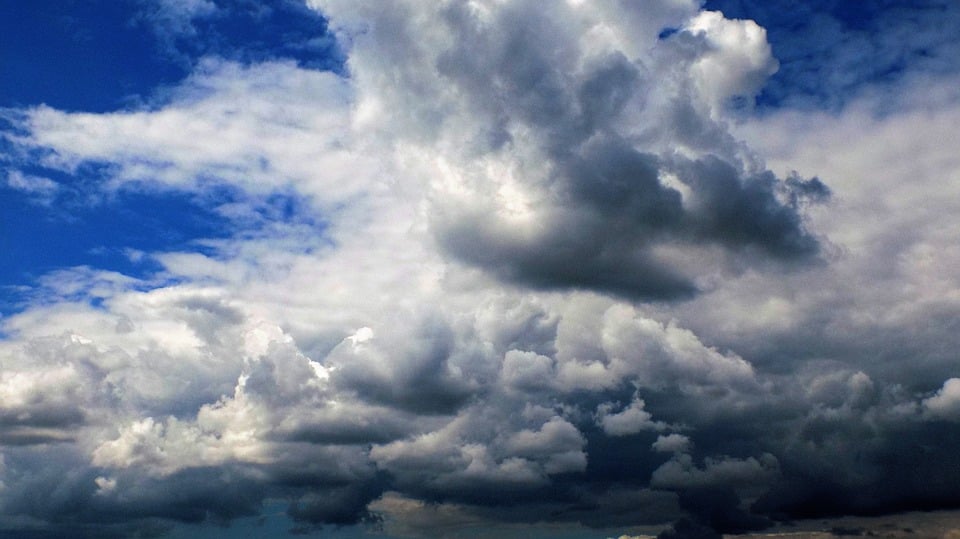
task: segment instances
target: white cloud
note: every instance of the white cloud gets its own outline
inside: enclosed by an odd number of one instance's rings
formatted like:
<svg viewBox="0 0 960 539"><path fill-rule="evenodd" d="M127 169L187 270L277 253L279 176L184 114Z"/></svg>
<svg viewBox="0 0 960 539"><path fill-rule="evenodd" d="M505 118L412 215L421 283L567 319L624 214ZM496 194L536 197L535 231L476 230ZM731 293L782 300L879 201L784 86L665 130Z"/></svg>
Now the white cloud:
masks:
<svg viewBox="0 0 960 539"><path fill-rule="evenodd" d="M38 201L45 204L49 204L60 189L59 184L49 178L38 176L25 174L17 170L7 171L7 178L6 185L15 190L21 191L31 196Z"/></svg>
<svg viewBox="0 0 960 539"><path fill-rule="evenodd" d="M116 489L117 483L116 479L101 477L96 477L95 482L98 488L97 493L103 495L111 492Z"/></svg>
<svg viewBox="0 0 960 539"><path fill-rule="evenodd" d="M597 421L606 434L613 436L623 436L637 433L646 430L661 430L666 426L661 423L653 422L651 414L644 409L644 400L635 398L629 405L618 412L611 413L615 408L613 404L609 403L600 404L597 411Z"/></svg>
<svg viewBox="0 0 960 539"><path fill-rule="evenodd" d="M817 354L837 354L848 343L856 343L843 360L875 379L878 372L898 377L917 370L934 369L917 390L928 390L950 375L948 353L932 352L922 366L902 363L902 354L914 354L911 350L892 351L902 342L949 342L954 330L947 321L958 307L958 283L951 269L960 259L958 228L949 224L959 210L956 178L960 178L960 161L953 150L953 126L960 112L956 99L939 97L939 86L916 85L907 92L854 101L842 114L804 113L786 110L746 122L735 129L751 146L767 157L771 169L819 175L834 193L830 205L809 209L810 227L829 240L829 264L803 272L768 276L752 273L726 280L723 287L691 304L669 310L699 336L712 342L737 342L737 351L747 357L770 354L783 356L785 351L822 343ZM780 335L792 343L770 337ZM897 112L880 112L891 107Z"/></svg>
<svg viewBox="0 0 960 539"><path fill-rule="evenodd" d="M778 70L778 62L773 56L766 38L766 31L751 20L728 20L720 12L704 11L689 21L686 28L693 33L703 37L709 50L692 64L691 69L696 86L713 109L713 115L719 114L726 100L735 96L754 97L768 77Z"/></svg>
<svg viewBox="0 0 960 539"><path fill-rule="evenodd" d="M956 359L937 350L952 338L955 319L958 252L955 133L959 108L951 104L878 118L857 106L837 116L773 114L736 127L776 170L821 174L837 197L830 208L808 207L726 128L723 105L731 96L753 95L775 67L762 27L697 10L697 2L566 2L377 3L317 1L350 48L349 79L275 62L246 66L211 59L152 109L100 114L68 113L45 107L28 110L16 143L45 153L43 165L74 173L90 162L110 164L102 189L139 189L145 185L196 192L225 182L259 198L278 192L303 199L323 228L266 216L255 231L201 244L202 250L142 254L164 268L143 281L87 267L55 271L41 279L36 304L2 322L9 337L0 343L0 434L27 447L56 443L89 490L112 503L178 491L170 486L213 467L238 471L210 484L226 492L281 491L296 501L294 517L316 523L357 520L369 506L393 516L397 529L425 529L417 520L465 523L523 517L498 506L506 490L541 518L591 519L574 508L621 495L609 478L672 491L707 486L766 487L781 479L781 457L816 470L867 424L876 447L895 443L894 429L920 423L916 406L937 417L954 418L959 400L953 377L922 403L900 385L914 368L939 384ZM929 353L920 366L882 355L890 330ZM648 494L644 523L680 513L671 491ZM9 459L3 496L40 496L10 468L28 461ZM256 213L242 204L216 209L239 222ZM620 459L620 443L635 457L612 470L591 458ZM826 260L799 268L817 245L826 246ZM567 474L581 474L590 489L571 488ZM185 16L202 15L205 3L190 3ZM11 171L7 182L41 184ZM661 40L663 27L682 30ZM393 493L382 495L384 473Z"/></svg>
<svg viewBox="0 0 960 539"><path fill-rule="evenodd" d="M690 2L662 2L649 18L634 6L622 17L614 2L591 11L581 7L487 3L474 12L419 4L396 4L393 10L350 3L325 5L335 27L368 16L374 32L352 36L349 80L279 62L244 67L210 58L152 109L100 114L67 113L44 107L27 111L19 144L44 152L44 165L75 174L84 162L108 163L104 189L166 188L198 192L223 182L257 196L281 192L304 198L325 223L324 229L268 220L257 232L204 244L204 252L145 253L164 267L156 282L138 281L84 267L48 275L43 290L50 303L4 321L19 347L57 333L83 335L87 366L76 385L91 392L75 398L102 422L71 425L79 457L97 470L100 497L121 500L138 474L165 485L191 471L229 465L281 474L288 469L317 466L318 484L329 485L332 477L367 489L374 466L390 473L406 496L423 493L474 504L509 486L533 497L558 474L585 473L588 460L577 395L595 393L600 402L614 402L608 393L627 383L641 389L680 384L685 392L755 387L755 373L743 358L711 349L675 323L662 325L620 301L584 292L541 292L512 287L437 248L436 240L477 208L496 217L493 230L540 242L544 216L567 211L550 200L549 186L560 163L551 142L575 135L582 123L617 126L620 136L639 139L636 114L656 114L635 90L638 76L649 83L657 77L637 71L655 56L661 26L679 26L696 11ZM623 410L607 409L600 421L611 436L659 428L638 399ZM453 78L464 93L479 82L456 61L471 58L492 63L476 67L508 85L500 96L451 92ZM526 59L501 46L506 37L527 38L510 18L524 12L541 27ZM49 380L64 356L48 346L49 361L36 367ZM458 50L450 37L465 31L479 51ZM339 473L312 462L341 456L350 453ZM551 118L572 103L584 108L582 117ZM218 209L240 222L251 213L242 206ZM307 494L302 507L333 515ZM722 139L708 148L738 160ZM624 149L626 158L645 168L648 158ZM102 301L98 309L83 305L92 296ZM642 22L640 33L626 19Z"/></svg>
<svg viewBox="0 0 960 539"><path fill-rule="evenodd" d="M172 15L176 15L184 17L194 17L200 15L207 15L216 10L216 5L209 0L160 0L159 2L165 12Z"/></svg>
<svg viewBox="0 0 960 539"><path fill-rule="evenodd" d="M689 450L691 443L688 437L677 433L670 433L672 434L658 436L656 441L652 444L652 448L656 451L660 452L675 453L685 453Z"/></svg>
<svg viewBox="0 0 960 539"><path fill-rule="evenodd" d="M531 352L524 352L516 350L509 350L504 357L502 372L504 379L507 384L525 389L531 389L539 387L548 388L555 377L554 368L554 360L548 357Z"/></svg>
<svg viewBox="0 0 960 539"><path fill-rule="evenodd" d="M120 435L117 439L104 442L92 452L92 464L99 467L121 469L135 466L141 472L165 476L187 467L196 466L200 467L222 464L233 456L234 451L243 451L244 446L235 439L228 443L219 444L216 437L202 432L190 425L179 422L176 418L171 417L164 421L156 421L152 418L143 419L121 428Z"/></svg>
<svg viewBox="0 0 960 539"><path fill-rule="evenodd" d="M129 182L158 183L176 188L196 190L216 181L228 182L254 193L268 193L294 184L303 195L316 197L316 202L327 208L346 202L372 186L363 181L377 181L369 162L349 140L349 91L345 82L334 74L300 69L291 63L264 63L248 67L209 58L156 109L99 114L67 113L43 106L28 111L24 126L31 131L21 142L57 151L46 156L45 165L71 172L82 162L105 162L114 165L109 180L115 188Z"/></svg>
<svg viewBox="0 0 960 539"><path fill-rule="evenodd" d="M960 420L960 378L952 378L945 381L941 389L933 396L924 400L923 404L930 414L936 417L953 420Z"/></svg>

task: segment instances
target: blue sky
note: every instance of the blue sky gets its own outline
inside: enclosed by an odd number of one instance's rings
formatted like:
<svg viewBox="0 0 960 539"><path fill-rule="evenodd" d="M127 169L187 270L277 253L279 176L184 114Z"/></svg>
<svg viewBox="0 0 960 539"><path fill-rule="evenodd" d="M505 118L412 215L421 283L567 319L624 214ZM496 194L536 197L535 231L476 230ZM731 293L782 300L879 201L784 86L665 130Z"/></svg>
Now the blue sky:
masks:
<svg viewBox="0 0 960 539"><path fill-rule="evenodd" d="M960 533L957 452L960 435L960 380L957 369L960 166L954 125L960 120L960 9L951 2L710 0L630 2L355 2L335 0L71 0L0 5L0 536L187 537L254 537L292 532L334 537L708 537L787 530L875 532L893 522L940 538Z"/></svg>
<svg viewBox="0 0 960 539"><path fill-rule="evenodd" d="M186 77L202 58L217 57L247 64L275 60L291 60L303 68L344 72L342 54L322 15L297 2L225 2L217 5L210 14L177 22L175 13L165 14L161 5L132 1L43 3L4 8L11 11L2 24L4 65L0 106L9 110L44 105L67 111L102 112L161 106L166 92ZM204 196L160 190L147 193L122 191L105 198L89 191L103 175L102 164L90 163L75 175L29 163L16 169L23 175L52 179L63 187L55 194L5 188L3 240L8 259L0 274L0 284L9 290L60 267L88 265L144 277L157 267L132 261L126 253L172 250L186 246L191 240L221 237L234 225L213 210L230 199L230 192ZM804 106L835 110L856 94L857 88L895 79L915 57L931 57L926 43L897 43L899 55L853 73L841 55L824 50L811 52L810 41L820 41L811 27L813 14L832 23L829 27L834 39L865 33L896 18L905 27L927 24L942 10L934 4L916 3L916 16L904 21L883 2L867 2L855 8L843 3L817 2L802 4L798 10L738 1L715 1L703 7L723 11L728 17L757 20L767 31L774 54L782 64L756 97L760 110L774 110L786 101L804 101ZM823 73L843 71L848 80L836 83ZM6 300L3 313L17 310L16 301ZM943 65L942 53L928 63ZM808 65L815 65L820 74L810 73ZM38 243L31 234L49 239Z"/></svg>
<svg viewBox="0 0 960 539"><path fill-rule="evenodd" d="M285 59L309 69L342 70L342 59L321 15L297 2L226 2L212 8L207 16L179 21L177 12L166 13L162 5L127 0L120 2L40 2L27 5L5 4L0 49L4 66L0 88L0 105L12 114L18 109L42 105L68 111L103 112L161 105L167 90L184 79L202 58L212 56L248 63ZM222 184L200 194L155 189L145 192L124 190L104 196L95 187L109 171L107 163L90 163L71 173L42 167L36 154L25 160L16 159L17 150L4 141L4 163L21 176L50 179L60 185L56 192L16 189L4 184L2 238L6 260L0 271L0 285L9 292L1 307L3 313L15 312L20 305L15 288L58 268L86 265L146 278L158 268L143 258L131 259L130 253L162 251L186 247L192 240L222 237L237 225L216 212L216 207L243 195ZM264 210L279 203L264 200Z"/></svg>

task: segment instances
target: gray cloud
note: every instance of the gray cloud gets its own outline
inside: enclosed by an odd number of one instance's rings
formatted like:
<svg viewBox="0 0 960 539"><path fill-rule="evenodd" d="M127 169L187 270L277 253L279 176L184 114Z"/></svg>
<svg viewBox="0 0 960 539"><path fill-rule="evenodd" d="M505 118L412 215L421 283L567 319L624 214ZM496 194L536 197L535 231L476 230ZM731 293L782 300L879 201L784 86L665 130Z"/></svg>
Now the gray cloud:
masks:
<svg viewBox="0 0 960 539"><path fill-rule="evenodd" d="M816 258L819 243L805 228L797 207L780 201L775 190L799 191L806 184L782 182L769 172L745 173L746 163L727 148L727 139L706 110L690 94L671 106L687 116L670 131L638 133L624 121L654 106L642 94L655 93L660 83L643 63L661 59L627 58L620 52L592 56L577 39L579 35L560 7L553 13L521 3L496 10L484 19L462 6L443 13L442 29L457 38L458 47L440 52L413 48L420 64L435 62L440 76L420 83L452 86L462 98L445 104L489 132L497 133L493 147L471 146L471 156L529 151L546 172L523 180L536 202L528 204L534 226L519 225L502 216L498 201L483 197L464 207L440 207L435 232L445 250L508 281L548 289L593 289L637 299L675 299L696 294L695 267L657 255L656 248L667 244L676 249L718 246L739 257L746 248L763 257L798 260ZM682 65L694 65L707 46L684 50L682 39L664 41L661 54ZM666 75L679 85L694 85L690 75L675 67ZM696 154L694 158L674 154L675 146L687 144ZM677 176L684 188L666 185L666 175ZM688 40L706 39L693 30L683 36ZM650 153L661 147L671 148L667 154ZM577 62L590 62L590 68L577 68ZM365 64L358 62L355 66L361 75ZM476 181L498 182L496 178L480 178Z"/></svg>
<svg viewBox="0 0 960 539"><path fill-rule="evenodd" d="M212 59L155 109L103 115L68 114L46 108L24 111L17 145L46 155L45 166L73 172L85 163L111 163L101 188L174 189L203 193L211 176L259 195L290 193L330 224L320 230L283 222L282 212L257 217L265 229L203 243L195 252L144 253L163 269L150 281L84 268L49 273L36 289L39 300L3 321L0 360L0 515L37 522L36 535L61 533L66 523L91 536L161 535L170 523L226 523L283 499L300 532L366 522L398 535L454 536L467 525L519 536L544 523L599 529L640 526L665 538L708 537L759 530L782 520L958 507L956 335L957 192L943 180L960 169L950 142L958 116L956 105L873 118L852 110L834 117L767 116L731 126L727 109L731 99L749 99L777 66L759 26L699 11L697 2L603 2L377 3L316 1L349 50L348 79L275 62L246 67ZM763 150L757 153L731 133L737 130Z"/></svg>

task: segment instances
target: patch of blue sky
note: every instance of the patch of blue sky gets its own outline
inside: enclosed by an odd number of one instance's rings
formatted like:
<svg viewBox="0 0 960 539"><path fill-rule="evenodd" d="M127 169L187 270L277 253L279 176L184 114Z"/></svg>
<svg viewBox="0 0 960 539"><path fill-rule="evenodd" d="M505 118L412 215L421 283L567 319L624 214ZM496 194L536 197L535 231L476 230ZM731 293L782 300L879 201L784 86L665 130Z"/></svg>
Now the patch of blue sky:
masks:
<svg viewBox="0 0 960 539"><path fill-rule="evenodd" d="M960 4L951 0L867 0L852 2L829 0L707 0L704 8L721 11L729 18L752 19L765 28L774 55L780 62L780 70L770 78L755 101L760 112L787 106L796 108L838 110L861 95L864 88L898 84L912 75L953 75L960 72L960 52L954 37L960 21Z"/></svg>
<svg viewBox="0 0 960 539"><path fill-rule="evenodd" d="M186 11L172 2L137 0L63 0L31 2L0 1L0 107L25 107L43 103L55 108L71 111L103 112L138 106L158 88L181 81L202 57L215 56L243 63L282 59L293 60L305 68L342 71L344 59L322 16L296 0L219 0L192 3L208 8Z"/></svg>
<svg viewBox="0 0 960 539"><path fill-rule="evenodd" d="M43 103L59 109L101 112L127 106L159 84L171 83L183 77L183 68L158 55L154 42L144 30L133 22L134 6L127 1L63 1L12 2L0 2L0 91L0 107L22 107Z"/></svg>
<svg viewBox="0 0 960 539"><path fill-rule="evenodd" d="M333 36L327 32L327 21L316 11L308 8L301 0L252 1L248 0L214 0L215 9L193 18L188 33L171 36L175 50L192 58L213 55L246 64L281 59L295 60L300 67L342 72L345 60Z"/></svg>
<svg viewBox="0 0 960 539"><path fill-rule="evenodd" d="M97 174L94 165L85 165L77 177L46 169L29 168L7 172L5 180L0 184L0 315L8 315L20 310L36 284L45 274L66 268L86 267L118 273L147 283L154 282L162 267L148 254L177 251L199 252L216 257L216 241L239 236L251 237L264 233L274 223L304 227L315 231L316 237L322 237L324 224L306 202L293 193L274 193L261 197L254 197L224 184L210 186L199 193L138 187L103 193L86 184ZM22 187L22 183L51 181L56 191L40 193Z"/></svg>
<svg viewBox="0 0 960 539"><path fill-rule="evenodd" d="M193 198L184 194L168 193L162 196L151 196L130 192L117 194L108 201L95 201L82 191L63 187L49 200L37 200L35 193L11 187L9 179L13 173L7 172L8 181L0 189L0 287L9 291L34 282L48 272L67 267L90 266L141 278L160 269L154 262L134 253L182 248L195 238L221 236L229 229L227 221L198 206ZM17 294L8 294L0 309L8 313L17 303Z"/></svg>

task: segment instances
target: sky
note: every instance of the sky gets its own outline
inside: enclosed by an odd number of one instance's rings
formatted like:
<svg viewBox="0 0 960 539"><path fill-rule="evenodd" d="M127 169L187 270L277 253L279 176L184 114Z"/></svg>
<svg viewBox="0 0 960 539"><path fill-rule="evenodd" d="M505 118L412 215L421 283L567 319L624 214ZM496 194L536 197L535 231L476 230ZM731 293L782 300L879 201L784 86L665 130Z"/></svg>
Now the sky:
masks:
<svg viewBox="0 0 960 539"><path fill-rule="evenodd" d="M861 535L947 539L960 538L960 134L960 4L949 0L644 0L272 0L0 0L0 538L234 538L299 535L345 539L406 538L714 539L738 534L806 539Z"/></svg>

